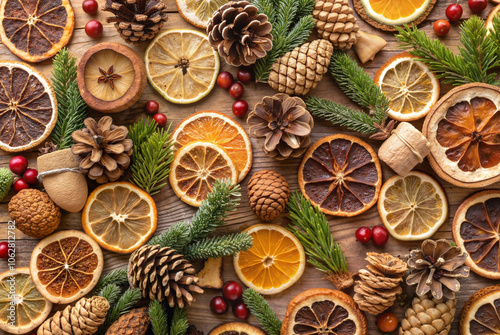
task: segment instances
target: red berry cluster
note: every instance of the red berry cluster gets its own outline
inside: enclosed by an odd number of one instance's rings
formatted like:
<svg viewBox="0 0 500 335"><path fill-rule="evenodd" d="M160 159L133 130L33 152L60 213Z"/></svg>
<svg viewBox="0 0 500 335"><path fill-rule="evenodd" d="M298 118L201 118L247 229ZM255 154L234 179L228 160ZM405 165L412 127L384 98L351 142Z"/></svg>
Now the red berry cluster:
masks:
<svg viewBox="0 0 500 335"><path fill-rule="evenodd" d="M463 12L462 6L457 3L448 5L445 14L449 21L445 20L438 20L434 23L433 27L435 34L439 36L443 36L447 35L450 29L450 22L454 22L459 20L462 16ZM488 0L468 0L468 5L471 12L475 14L479 13L487 7Z"/></svg>
<svg viewBox="0 0 500 335"><path fill-rule="evenodd" d="M248 109L248 104L245 100L241 100L242 95L243 97L244 89L243 84L249 83L252 79L253 75L250 69L243 67L239 68L237 73L237 77L239 81L234 81L234 78L232 74L226 71L222 72L218 75L217 82L218 86L224 89L228 89L230 95L236 100L232 106L232 110L235 116L239 117L243 117L247 113Z"/></svg>
<svg viewBox="0 0 500 335"><path fill-rule="evenodd" d="M102 36L103 30L103 26L99 21L95 20L89 20L85 26L85 31L88 36L92 38L98 38ZM82 4L82 8L84 12L90 15L96 15L98 11L98 4L96 0L84 0Z"/></svg>
<svg viewBox="0 0 500 335"><path fill-rule="evenodd" d="M28 162L26 158L22 156L15 156L10 160L9 165L11 172L20 176L14 183L13 186L14 189L17 193L23 189L28 189L32 185L36 185L38 182L38 171L35 169L28 169Z"/></svg>
<svg viewBox="0 0 500 335"><path fill-rule="evenodd" d="M226 313L229 305L228 301L234 304L232 310L234 315L238 318L242 320L247 320L250 314L250 312L248 308L242 300L242 288L240 284L234 281L229 281L224 284L223 289L223 296L217 296L212 299L210 303L210 308L214 314L221 315Z"/></svg>
<svg viewBox="0 0 500 335"><path fill-rule="evenodd" d="M389 234L385 227L376 225L371 229L367 227L362 227L357 229L355 235L357 240L363 243L368 243L371 239L373 242L376 246L382 246L386 244L389 238Z"/></svg>
<svg viewBox="0 0 500 335"><path fill-rule="evenodd" d="M157 126L163 127L166 125L167 121L167 117L163 113L159 113L159 103L153 100L148 100L144 106L144 111L148 114L153 116L153 120L159 125Z"/></svg>

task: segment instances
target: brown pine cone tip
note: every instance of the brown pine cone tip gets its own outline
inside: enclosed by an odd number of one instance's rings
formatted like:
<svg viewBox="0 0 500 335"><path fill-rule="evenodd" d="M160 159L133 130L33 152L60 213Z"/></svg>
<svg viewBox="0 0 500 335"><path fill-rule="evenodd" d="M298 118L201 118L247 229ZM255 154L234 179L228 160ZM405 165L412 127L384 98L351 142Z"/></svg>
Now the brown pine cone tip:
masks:
<svg viewBox="0 0 500 335"><path fill-rule="evenodd" d="M268 21L268 17L264 14L258 13L258 9L247 1L231 1L218 9L213 15L207 26L207 33L212 47L225 59L228 64L235 66L247 66L255 63L257 59L263 58L272 48L272 40L273 38L271 34L272 26Z"/></svg>
<svg viewBox="0 0 500 335"><path fill-rule="evenodd" d="M416 294L422 296L430 292L434 298L441 299L444 297L448 299L455 299L455 293L459 291L461 285L457 278L465 278L469 276L470 268L464 265L468 253L462 252L459 246L451 246L450 241L443 239L435 241L428 239L423 242L421 248L411 251L408 261L408 265L410 269L410 273L406 279L407 285L417 285Z"/></svg>
<svg viewBox="0 0 500 335"><path fill-rule="evenodd" d="M178 306L181 308L191 304L195 299L192 293L203 293L203 290L197 284L199 279L194 275L195 270L192 265L173 249L166 247L162 248L158 245L151 246L145 245L133 252L129 260L128 273L129 283L131 287L140 289L143 296L153 300L155 299L161 302L167 300L170 307Z"/></svg>
<svg viewBox="0 0 500 335"><path fill-rule="evenodd" d="M269 221L280 215L285 208L289 198L289 185L285 178L280 174L274 171L268 170L262 170L254 174L248 182L247 192L251 208L258 218L264 221Z"/></svg>
<svg viewBox="0 0 500 335"><path fill-rule="evenodd" d="M109 302L103 297L95 296L91 298L82 298L73 306L67 306L63 311L59 311L45 321L39 328L36 335L83 335L94 334L100 325L104 323L108 311L110 307Z"/></svg>
<svg viewBox="0 0 500 335"><path fill-rule="evenodd" d="M405 318L401 320L399 331L399 335L421 335L425 334L448 335L449 332L456 313L456 299L451 299L445 301L433 298L429 295L426 295L414 298L410 307L405 311Z"/></svg>
<svg viewBox="0 0 500 335"><path fill-rule="evenodd" d="M267 96L263 98L261 102L256 105L254 109L249 115L247 121L250 136L257 139L266 154L271 157L280 160L290 157L300 157L305 151L310 143L310 134L314 125L314 121L303 100L297 97L291 97L286 94L277 94L272 97Z"/></svg>
<svg viewBox="0 0 500 335"><path fill-rule="evenodd" d="M329 41L322 39L318 39L311 42L307 42L287 53L274 62L269 75L268 84L274 89L282 93L298 95L306 95L310 90L315 88L327 71L333 51L333 46Z"/></svg>
<svg viewBox="0 0 500 335"><path fill-rule="evenodd" d="M128 132L126 126L117 126L112 124L113 120L110 116L104 116L97 122L92 118L88 118L83 122L87 128L73 132L72 136L75 143L72 147L71 150L76 156L82 170L87 173L89 178L95 180L99 183L104 183L117 180L124 172L129 165L133 144L132 140L127 138Z"/></svg>
<svg viewBox="0 0 500 335"><path fill-rule="evenodd" d="M122 38L128 43L132 43L136 45L141 41L152 39L162 28L167 18L167 9L162 0L106 0L103 10L110 12L115 16L107 18L107 23L113 23Z"/></svg>
<svg viewBox="0 0 500 335"><path fill-rule="evenodd" d="M111 325L106 332L105 335L143 335L147 334L150 323L151 324L148 307L142 307L140 308L136 308L125 314L120 316L120 318Z"/></svg>
<svg viewBox="0 0 500 335"><path fill-rule="evenodd" d="M353 14L353 10L350 6L348 0L317 0L313 12L316 28L320 37L331 42L335 49L346 50L350 49L356 42L359 36L359 27Z"/></svg>

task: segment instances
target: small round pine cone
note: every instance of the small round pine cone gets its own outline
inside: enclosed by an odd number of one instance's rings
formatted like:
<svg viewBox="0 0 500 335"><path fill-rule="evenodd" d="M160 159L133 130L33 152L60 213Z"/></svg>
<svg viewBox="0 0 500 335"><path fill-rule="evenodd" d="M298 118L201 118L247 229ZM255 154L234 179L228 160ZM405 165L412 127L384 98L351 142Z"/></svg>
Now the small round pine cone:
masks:
<svg viewBox="0 0 500 335"><path fill-rule="evenodd" d="M254 174L249 181L247 191L252 211L256 214L258 218L264 221L270 221L276 217L285 209L289 196L289 185L285 178L277 172L269 170L262 170Z"/></svg>

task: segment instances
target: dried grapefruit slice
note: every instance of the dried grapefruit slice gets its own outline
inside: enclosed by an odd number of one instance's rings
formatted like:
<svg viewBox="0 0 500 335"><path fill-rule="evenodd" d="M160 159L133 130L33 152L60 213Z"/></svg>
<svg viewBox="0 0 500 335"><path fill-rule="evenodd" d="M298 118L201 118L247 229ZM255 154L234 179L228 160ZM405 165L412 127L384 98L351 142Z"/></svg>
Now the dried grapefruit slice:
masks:
<svg viewBox="0 0 500 335"><path fill-rule="evenodd" d="M500 285L497 285L484 288L478 291L471 296L463 307L460 317L460 328L459 326L460 335L500 334Z"/></svg>
<svg viewBox="0 0 500 335"><path fill-rule="evenodd" d="M97 284L103 268L103 257L102 252L98 244L89 236L82 232L74 230L64 230L51 235L41 240L34 249L31 256L30 267L30 272L36 287L45 298L54 303L63 304L68 304L86 295Z"/></svg>
<svg viewBox="0 0 500 335"><path fill-rule="evenodd" d="M485 84L474 83L457 87L442 97L426 117L422 133L426 136L430 143L431 152L428 158L432 167L440 177L457 186L464 187L482 187L500 180L500 88Z"/></svg>
<svg viewBox="0 0 500 335"><path fill-rule="evenodd" d="M492 279L500 279L500 260L498 257L500 250L500 190L489 190L477 193L468 198L460 205L455 214L452 227L453 238L457 245L469 255L465 262L475 273L484 277Z"/></svg>
<svg viewBox="0 0 500 335"><path fill-rule="evenodd" d="M11 152L25 151L42 143L50 134L57 119L57 103L53 89L43 74L27 64L13 61L0 61L0 149Z"/></svg>
<svg viewBox="0 0 500 335"><path fill-rule="evenodd" d="M3 0L0 9L0 36L3 44L7 46L12 53L24 60L30 62L39 62L54 56L59 50L67 44L72 35L74 27L74 12L69 0L38 0L30 1L8 0Z"/></svg>
<svg viewBox="0 0 500 335"><path fill-rule="evenodd" d="M298 173L299 185L304 196L317 206L326 214L349 217L360 214L372 207L377 202L382 182L382 174L379 160L371 147L366 143L357 137L341 134L337 134L320 139L309 148L302 161Z"/></svg>
<svg viewBox="0 0 500 335"><path fill-rule="evenodd" d="M13 334L24 334L29 332L41 324L48 316L52 307L52 303L44 298L37 289L30 275L28 266L9 271L0 274L0 329ZM11 302L13 302L14 310L14 315L12 315L10 310Z"/></svg>
<svg viewBox="0 0 500 335"><path fill-rule="evenodd" d="M282 327L281 332L282 335L367 335L367 323L364 314L360 311L352 298L348 295L341 291L321 288L315 288L303 292L292 299L288 305Z"/></svg>

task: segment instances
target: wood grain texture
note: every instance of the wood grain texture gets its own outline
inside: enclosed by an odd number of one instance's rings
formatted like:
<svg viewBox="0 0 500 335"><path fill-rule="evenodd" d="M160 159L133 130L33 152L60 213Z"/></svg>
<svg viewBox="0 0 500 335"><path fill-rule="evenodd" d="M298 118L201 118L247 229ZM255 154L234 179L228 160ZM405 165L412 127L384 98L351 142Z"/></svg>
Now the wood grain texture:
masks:
<svg viewBox="0 0 500 335"><path fill-rule="evenodd" d="M364 258L367 251L384 252L404 256L413 248L419 246L419 242L402 242L391 238L385 247L374 247L371 243L363 245L355 241L354 233L357 228L363 226L373 226L381 223L375 206L360 216L349 218L328 217L333 236L340 244L346 254L350 271L355 272L366 265ZM186 116L199 111L215 109L229 116L247 128L245 120L234 117L231 111L233 100L226 91L216 87L207 97L197 103L189 105L177 105L167 102L148 85L141 100L131 109L111 116L116 124L128 125L144 117L142 107L147 100L153 99L159 102L161 110L176 127ZM254 163L249 175L241 184L243 190L241 204L229 217L223 231L236 232L260 222L250 210L245 190L248 180L254 172L264 169L273 169L284 175L290 185L290 190L298 190L297 169L301 159L295 159L279 162L265 156L256 141L252 140ZM69 44L70 49L78 58L93 45L105 41L123 42L111 24L104 24L103 38L93 40L86 36L83 28L88 20L95 18L104 23L107 13L100 11L96 17L90 17L81 10L81 0L73 0L77 27ZM183 220L189 220L196 210L178 199L168 185L154 198L158 207L158 234L174 223ZM280 318L283 318L288 300L306 289L316 287L334 288L329 282L322 279L321 273L308 265L302 278L292 287L278 295L267 297ZM206 333L220 322L236 320L230 311L225 316L214 316L209 309L209 301L216 295L221 295L220 291L207 290L189 309L189 321ZM447 194L450 206L448 220L432 238L451 238L451 223L456 209L465 198L478 190L457 188L437 177L426 161L416 169L429 173L440 181ZM393 34L376 30L359 19L359 24L363 31L380 35L388 41L387 47L377 55L374 61L366 65L366 70L373 78L374 72L391 57L401 51ZM462 288L458 295L457 315L467 300L477 289L498 283L473 274L467 279L461 281ZM339 89L331 77L327 75L311 95L332 99L337 102L356 108ZM31 252L38 241L16 230L16 267L28 266ZM253 107L263 96L276 94L266 84L247 84L245 88L244 99ZM432 25L435 20L445 18L445 8L455 0L439 0L429 17L418 27L433 37ZM313 142L328 135L342 132L360 136L335 126L316 118L312 138ZM164 29L181 28L196 29L183 20L176 10L175 1L165 0L170 13ZM105 273L126 266L129 257L105 251ZM0 203L0 240L5 240L7 235L7 223L10 219L7 209L7 204L13 192ZM64 212L59 230L68 229L81 229L80 214ZM455 49L458 44L458 23L454 23L448 36L442 39L443 43ZM224 259L224 280L237 279L232 267L232 257ZM0 45L0 59L19 60L6 48ZM50 77L51 64L49 60L34 66ZM377 328L373 317L368 315L369 334L382 334ZM16 155L0 152L0 167L7 167L10 158ZM36 164L37 151L25 153L32 167ZM464 9L463 20L471 16L466 1L459 1ZM147 42L137 47L131 46L142 58ZM384 182L394 173L383 164ZM391 310L401 317L406 309L395 305ZM450 334L458 335L458 314ZM377 150L382 142L365 139ZM494 4L490 4L481 15L485 19ZM287 225L287 219L283 216L273 222ZM223 63L222 69L235 73L235 69ZM0 272L7 270L6 262L0 261ZM90 111L90 115L99 119L103 114ZM451 88L443 85L441 94L445 93ZM413 123L421 129L422 120ZM90 181L89 186L91 190L97 186ZM499 183L488 188L500 188ZM256 320L252 317L249 322L256 324ZM350 51L351 56L356 57L354 52ZM104 0L98 0L101 6Z"/></svg>

